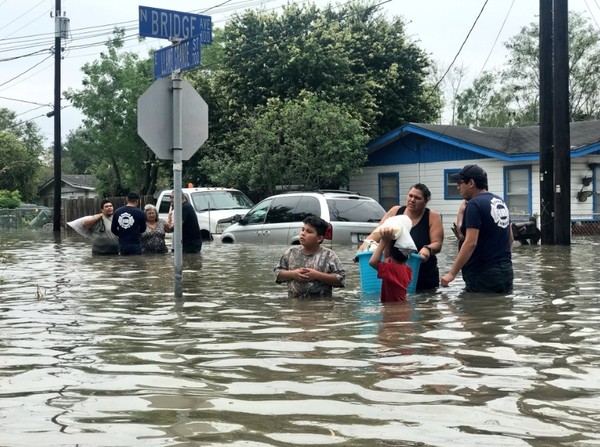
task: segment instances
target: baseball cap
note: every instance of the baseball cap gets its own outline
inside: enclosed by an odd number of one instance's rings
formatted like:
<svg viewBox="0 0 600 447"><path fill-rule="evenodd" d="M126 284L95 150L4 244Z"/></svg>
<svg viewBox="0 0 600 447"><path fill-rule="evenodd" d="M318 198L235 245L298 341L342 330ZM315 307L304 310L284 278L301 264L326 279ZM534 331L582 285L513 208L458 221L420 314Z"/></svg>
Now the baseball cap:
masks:
<svg viewBox="0 0 600 447"><path fill-rule="evenodd" d="M467 181L472 179L477 181L478 180L487 180L487 173L479 166L475 164L470 164L472 165L467 165L462 168L456 175L456 181Z"/></svg>

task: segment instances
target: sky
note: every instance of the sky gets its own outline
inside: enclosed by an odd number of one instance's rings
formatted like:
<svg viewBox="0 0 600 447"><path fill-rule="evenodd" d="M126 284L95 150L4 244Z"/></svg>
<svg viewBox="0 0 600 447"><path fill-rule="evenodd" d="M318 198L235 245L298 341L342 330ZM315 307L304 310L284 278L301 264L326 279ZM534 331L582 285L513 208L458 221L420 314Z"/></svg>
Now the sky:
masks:
<svg viewBox="0 0 600 447"><path fill-rule="evenodd" d="M380 0L383 13L390 17L400 16L405 20L407 33L439 66L442 74L454 60L454 66L461 66L467 71L461 87L467 87L484 70L498 69L505 63L507 55L503 43L516 34L525 26L538 21L539 0ZM53 109L54 95L54 57L51 49L54 44L54 0L0 0L0 107L14 110L22 121L32 120L40 126L48 147L53 144L54 120L45 115ZM143 6L181 11L211 16L213 28L222 27L231 16L246 9L259 9L267 11L280 11L285 0L205 0L201 2L194 0L143 0L136 2L129 0L61 0L61 9L70 22L70 37L62 42L65 50L61 66L61 90L81 88L83 65L98 58L115 26L126 27L126 50L146 55L151 48L158 49L170 44L167 40L147 39L140 43L137 39L139 28L138 6ZM580 12L600 30L600 2L596 0L569 0L569 9ZM82 114L63 99L61 118L61 133L63 139L81 124ZM317 5L322 6L331 2L323 0L316 0ZM449 114L447 109L441 121L448 122ZM332 1L334 5L344 2Z"/></svg>

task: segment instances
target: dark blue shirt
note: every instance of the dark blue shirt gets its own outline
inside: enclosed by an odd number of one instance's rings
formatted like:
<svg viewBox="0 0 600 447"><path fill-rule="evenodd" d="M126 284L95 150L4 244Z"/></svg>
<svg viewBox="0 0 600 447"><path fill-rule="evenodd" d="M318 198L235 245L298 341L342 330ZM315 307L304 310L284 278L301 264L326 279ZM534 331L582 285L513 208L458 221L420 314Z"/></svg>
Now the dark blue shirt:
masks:
<svg viewBox="0 0 600 447"><path fill-rule="evenodd" d="M469 200L466 207L461 231L465 234L470 229L479 229L479 234L476 247L471 257L462 268L467 271L480 271L504 261L511 261L510 238L510 221L508 208L502 199L498 196L489 192L484 192Z"/></svg>
<svg viewBox="0 0 600 447"><path fill-rule="evenodd" d="M138 208L128 205L126 205L117 209L112 217L111 231L119 237L119 247L122 254L141 254L141 240L140 236L146 229L146 221L144 212Z"/></svg>

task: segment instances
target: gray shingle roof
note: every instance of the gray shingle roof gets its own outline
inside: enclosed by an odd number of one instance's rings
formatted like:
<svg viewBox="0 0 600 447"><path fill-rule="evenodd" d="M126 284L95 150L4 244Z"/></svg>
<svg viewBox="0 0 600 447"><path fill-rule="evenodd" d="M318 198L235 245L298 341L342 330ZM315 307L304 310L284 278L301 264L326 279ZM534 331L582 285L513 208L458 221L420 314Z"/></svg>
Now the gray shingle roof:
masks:
<svg viewBox="0 0 600 447"><path fill-rule="evenodd" d="M411 123L412 126L473 145L489 149L509 155L518 155L539 153L539 126L516 128L497 128L469 126L457 126ZM600 142L600 121L585 121L570 123L570 130L571 150L579 149Z"/></svg>

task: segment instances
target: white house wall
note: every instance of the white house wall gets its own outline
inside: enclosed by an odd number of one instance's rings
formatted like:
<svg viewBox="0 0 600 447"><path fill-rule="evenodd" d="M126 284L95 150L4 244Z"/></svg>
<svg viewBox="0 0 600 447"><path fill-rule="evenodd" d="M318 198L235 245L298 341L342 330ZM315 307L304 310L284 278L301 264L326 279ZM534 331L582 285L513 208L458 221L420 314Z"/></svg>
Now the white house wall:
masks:
<svg viewBox="0 0 600 447"><path fill-rule="evenodd" d="M531 172L531 196L532 210L534 214L540 215L540 187L539 162L508 162L491 158L477 160L392 165L369 167L364 167L361 174L350 177L349 189L379 200L379 174L392 173L398 173L399 179L399 190L400 204L404 204L406 194L411 186L416 183L424 183L431 190L431 199L428 206L442 215L446 234L450 234L452 224L456 219L457 210L460 204L460 200L444 200L444 171L450 169L460 169L467 164L476 164L482 167L488 174L489 191L499 195L504 198L505 191L504 180L504 168L514 166L529 167ZM571 212L573 220L586 219L591 219L593 211L593 200L591 196L586 202L579 202L576 197L582 186L582 177L593 175L589 168L589 163L600 163L600 157L584 157L571 160ZM593 184L583 190L592 190Z"/></svg>

